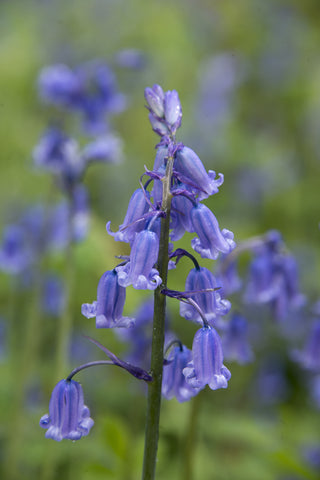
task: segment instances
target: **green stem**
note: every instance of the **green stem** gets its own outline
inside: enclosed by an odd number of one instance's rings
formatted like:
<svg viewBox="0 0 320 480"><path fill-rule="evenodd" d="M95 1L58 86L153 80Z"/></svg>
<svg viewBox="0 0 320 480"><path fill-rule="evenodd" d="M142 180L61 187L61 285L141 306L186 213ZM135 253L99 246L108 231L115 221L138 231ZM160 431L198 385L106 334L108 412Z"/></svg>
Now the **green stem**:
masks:
<svg viewBox="0 0 320 480"><path fill-rule="evenodd" d="M166 169L166 174L163 180L163 193L162 210L166 213L165 217L161 219L161 226L158 263L158 269L163 283L155 290L154 301L153 331L151 361L151 374L154 380L148 384L148 397L146 423L145 441L144 458L142 480L153 480L155 477L155 470L158 445L162 379L164 338L165 330L165 320L166 298L161 292L167 285L168 261L168 252L170 220L170 212L172 196L170 190L173 165L173 158L169 156Z"/></svg>

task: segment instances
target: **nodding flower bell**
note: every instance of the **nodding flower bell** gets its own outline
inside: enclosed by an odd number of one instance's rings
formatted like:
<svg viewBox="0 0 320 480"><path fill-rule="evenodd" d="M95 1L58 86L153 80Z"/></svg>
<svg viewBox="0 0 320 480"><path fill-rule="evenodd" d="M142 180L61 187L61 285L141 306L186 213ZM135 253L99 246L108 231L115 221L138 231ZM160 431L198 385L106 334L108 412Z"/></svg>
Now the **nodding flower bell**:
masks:
<svg viewBox="0 0 320 480"><path fill-rule="evenodd" d="M219 317L228 313L231 307L230 301L222 299L218 291L200 292L207 289L213 289L218 286L215 278L211 272L205 267L200 267L199 269L195 268L190 271L186 280L185 291L199 291L189 296L198 304L198 305L204 314L209 324L213 325ZM202 324L203 321L198 311L189 303L180 302L180 315L189 320L191 320Z"/></svg>
<svg viewBox="0 0 320 480"><path fill-rule="evenodd" d="M202 258L216 259L220 252L226 254L235 248L236 245L233 239L234 235L232 232L226 229L220 230L218 222L215 216L208 207L200 203L193 207L190 214L193 227L195 232L199 238L194 238L191 243L193 249L200 254Z"/></svg>
<svg viewBox="0 0 320 480"><path fill-rule="evenodd" d="M186 380L183 374L183 370L192 359L192 351L183 345L179 346L175 346L170 353L163 368L162 391L162 395L169 400L175 397L181 403L189 400L199 392L201 388L192 387Z"/></svg>
<svg viewBox="0 0 320 480"><path fill-rule="evenodd" d="M159 238L157 234L150 230L143 230L137 234L132 245L130 257L130 261L124 266L117 267L118 279L119 286L126 287L131 285L136 289L144 289L155 290L160 285L161 281L158 270L153 268L158 259L159 247Z"/></svg>
<svg viewBox="0 0 320 480"><path fill-rule="evenodd" d="M227 367L223 366L223 355L221 343L221 339L215 329L209 326L204 326L196 332L193 342L192 353L192 360L183 371L187 381L192 387L201 388L208 384L211 389L214 390L221 388L227 388L229 379L231 378L231 374Z"/></svg>
<svg viewBox="0 0 320 480"><path fill-rule="evenodd" d="M52 393L49 405L49 414L44 415L40 420L40 427L47 429L45 436L54 440L59 441L63 439L78 440L83 436L87 436L94 422L90 417L90 411L84 404L82 385L73 380L61 380L55 387Z"/></svg>
<svg viewBox="0 0 320 480"><path fill-rule="evenodd" d="M193 185L197 188L198 198L200 200L206 198L210 195L217 193L224 180L224 176L220 173L218 178L216 178L216 173L211 170L207 173L200 159L193 150L188 147L184 146L176 152L174 166L175 170L191 180Z"/></svg>
<svg viewBox="0 0 320 480"><path fill-rule="evenodd" d="M83 315L89 318L96 317L96 328L130 327L134 324L134 319L129 317L123 317L122 314L125 302L126 294L126 289L118 284L118 275L116 269L105 272L100 279L97 290L97 301L92 304L83 304L81 310Z"/></svg>
<svg viewBox="0 0 320 480"><path fill-rule="evenodd" d="M112 232L110 228L111 221L109 221L106 226L107 232L114 237L116 241L126 242L131 244L135 237L137 232L139 232L143 229L145 225L145 220L137 221L148 211L149 207L145 195L142 189L139 188L132 194L125 217L123 223L119 227L119 232ZM149 195L147 191L146 193L147 197Z"/></svg>

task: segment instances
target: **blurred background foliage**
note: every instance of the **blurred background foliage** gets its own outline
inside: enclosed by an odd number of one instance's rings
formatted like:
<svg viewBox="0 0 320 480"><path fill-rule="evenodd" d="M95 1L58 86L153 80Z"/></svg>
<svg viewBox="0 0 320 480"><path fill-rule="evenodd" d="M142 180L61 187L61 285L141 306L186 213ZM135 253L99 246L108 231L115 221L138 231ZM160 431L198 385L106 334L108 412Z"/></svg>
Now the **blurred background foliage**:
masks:
<svg viewBox="0 0 320 480"><path fill-rule="evenodd" d="M50 175L37 170L32 161L32 150L56 112L40 102L36 88L39 71L50 64L64 63L73 67L93 59L103 59L114 68L120 89L128 98L128 109L112 118L112 127L124 141L124 159L120 165L97 164L86 174L85 183L90 193L91 221L87 238L74 247L74 291L70 303L74 326L72 352L64 374L80 362L104 357L80 335L92 335L120 356L126 349L113 331L95 330L94 322L81 317L81 304L95 300L97 283L103 272L115 265L114 255L124 254L124 247L105 233L105 222L110 219L114 231L123 219L130 196L146 166L152 168L157 138L149 126L143 93L145 87L157 83L165 89L178 90L183 110L183 122L178 138L197 152L206 168L225 173L225 183L218 194L206 202L219 219L220 225L233 231L237 242L272 229L280 229L288 249L296 255L301 275L301 289L307 296L310 305L319 298L319 279L320 63L320 8L318 0L241 0L237 2L200 0L89 0L0 0L0 165L0 228L17 220L26 206L60 200L61 194L53 187ZM310 462L308 447L319 446L319 411L310 399L309 376L290 359L289 347L283 338L275 335L276 325L258 307L250 312L250 321L267 328L270 341L256 342L255 361L245 367L229 363L232 379L226 391L204 391L190 403L163 401L157 479L243 480L320 479L320 460ZM120 370L101 367L79 374L95 425L89 436L76 443L47 441L38 425L39 417L47 412L50 393L56 381L52 367L56 333L56 319L43 316L40 322L39 343L27 381L27 392L18 420L13 418L15 393L20 379L12 377L11 363L21 364L20 348L9 352L7 334L12 317L16 320L18 343L21 348L30 336L28 318L37 315L39 290L15 290L15 279L0 271L0 315L3 319L1 330L0 437L1 466L5 464L7 439L15 436L14 428L18 425L13 478L99 480L103 478L133 480L140 478L143 447L145 400L144 386L138 385ZM271 398L256 385L259 372L267 357L275 359L284 372L287 393ZM177 304L168 301L173 327L190 348L196 327L179 317ZM144 62L140 69L119 68L115 60L117 52L128 48L142 51ZM181 262L168 281L171 288L182 289L189 266ZM64 276L66 267L63 253L54 253L45 259L45 265ZM128 288L125 312L129 315L148 294ZM70 131L84 144L77 122L66 119ZM191 238L189 234L179 245L187 248Z"/></svg>

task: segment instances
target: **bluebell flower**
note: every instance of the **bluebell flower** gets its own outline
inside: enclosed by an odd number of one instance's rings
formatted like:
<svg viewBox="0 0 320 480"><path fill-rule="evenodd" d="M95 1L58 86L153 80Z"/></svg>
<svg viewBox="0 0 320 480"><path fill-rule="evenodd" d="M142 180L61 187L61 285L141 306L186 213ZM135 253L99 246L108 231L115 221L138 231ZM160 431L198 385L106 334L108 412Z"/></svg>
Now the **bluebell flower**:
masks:
<svg viewBox="0 0 320 480"><path fill-rule="evenodd" d="M103 328L126 327L132 326L134 322L133 318L123 316L123 311L126 295L126 289L118 284L118 274L115 269L110 271L106 271L99 280L97 291L97 300L91 304L83 304L81 310L83 315L89 318L96 317L96 328Z"/></svg>
<svg viewBox="0 0 320 480"><path fill-rule="evenodd" d="M171 351L163 368L162 391L162 395L169 400L175 397L181 403L189 400L199 392L201 388L193 387L187 382L185 377L183 374L183 370L192 359L192 351L183 345L180 346L175 346Z"/></svg>
<svg viewBox="0 0 320 480"><path fill-rule="evenodd" d="M40 73L38 80L38 84L39 94L42 99L47 102L57 104L66 107L71 107L76 100L77 93L80 89L79 81L71 68L63 64L56 64L43 68Z"/></svg>
<svg viewBox="0 0 320 480"><path fill-rule="evenodd" d="M126 287L131 285L136 289L146 289L155 290L162 282L157 269L153 268L158 259L159 245L159 238L157 234L149 230L143 230L136 235L131 249L130 260L126 265L117 268L119 285Z"/></svg>
<svg viewBox="0 0 320 480"><path fill-rule="evenodd" d="M114 74L111 70L108 65L100 61L94 61L85 64L74 70L65 65L53 65L42 70L38 81L40 95L43 100L82 114L85 128L89 133L95 135L100 134L107 130L106 116L112 113L116 113L122 111L125 106L125 98L123 94L118 93Z"/></svg>
<svg viewBox="0 0 320 480"><path fill-rule="evenodd" d="M85 164L83 159L80 154L79 147L76 141L64 134L64 132L58 128L51 128L46 131L33 151L33 157L35 165L57 175L63 175L66 181L71 182L79 178L83 171Z"/></svg>
<svg viewBox="0 0 320 480"><path fill-rule="evenodd" d="M134 240L137 233L141 231L145 226L145 220L137 221L147 213L149 206L146 199L146 196L149 197L148 193L144 194L143 190L139 188L132 194L123 223L119 226L119 230L116 232L112 232L110 226L112 222L109 221L106 226L107 232L114 237L116 241L126 242L131 244Z"/></svg>
<svg viewBox="0 0 320 480"><path fill-rule="evenodd" d="M235 248L236 245L233 239L234 235L232 232L226 229L220 230L218 222L216 218L209 208L200 203L193 207L190 214L193 228L198 237L193 239L191 243L193 249L200 254L202 258L216 259L220 252L226 254Z"/></svg>
<svg viewBox="0 0 320 480"><path fill-rule="evenodd" d="M246 319L240 315L236 313L234 313L229 321L226 325L222 338L222 345L225 358L229 361L235 361L242 365L246 363L251 362L253 358L253 353L251 348L248 342L248 323Z"/></svg>
<svg viewBox="0 0 320 480"><path fill-rule="evenodd" d="M200 293L201 290L214 289L218 286L215 278L211 272L205 267L200 267L200 269L195 268L190 271L187 277L185 287L185 291L200 291L189 296L198 304L198 305L204 314L209 324L215 325L220 316L226 315L229 312L231 305L229 301L221 298L219 291L206 292ZM180 301L180 315L187 319L203 324L202 319L198 311L191 305Z"/></svg>
<svg viewBox="0 0 320 480"><path fill-rule="evenodd" d="M256 248L254 257L250 265L248 281L244 297L245 301L249 303L268 303L277 319L282 319L286 317L290 311L296 310L303 306L305 302L305 296L300 293L297 264L295 259L292 255L281 252L282 240L279 232L270 232L269 239L266 243Z"/></svg>
<svg viewBox="0 0 320 480"><path fill-rule="evenodd" d="M83 392L81 385L73 380L61 380L55 387L52 393L49 405L49 414L44 415L40 420L40 426L47 430L45 436L54 440L59 441L63 439L78 440L83 436L87 436L94 423L90 416L89 408L84 405Z"/></svg>
<svg viewBox="0 0 320 480"><path fill-rule="evenodd" d="M189 178L196 190L195 190L198 195L198 199L201 200L218 192L219 187L223 184L224 177L221 173L217 179L216 177L216 173L211 170L207 173L201 161L194 151L188 147L185 146L178 150L175 156L174 169L185 177Z"/></svg>
<svg viewBox="0 0 320 480"><path fill-rule="evenodd" d="M33 253L27 240L25 231L20 225L10 224L4 229L2 242L0 246L0 269L10 274L16 275L25 270L33 261Z"/></svg>
<svg viewBox="0 0 320 480"><path fill-rule="evenodd" d="M221 388L227 388L229 379L231 378L231 374L227 367L223 366L223 354L220 337L215 329L209 326L204 326L196 332L193 342L192 351L192 360L183 371L187 381L192 387L201 388L208 384L211 389L214 390Z"/></svg>

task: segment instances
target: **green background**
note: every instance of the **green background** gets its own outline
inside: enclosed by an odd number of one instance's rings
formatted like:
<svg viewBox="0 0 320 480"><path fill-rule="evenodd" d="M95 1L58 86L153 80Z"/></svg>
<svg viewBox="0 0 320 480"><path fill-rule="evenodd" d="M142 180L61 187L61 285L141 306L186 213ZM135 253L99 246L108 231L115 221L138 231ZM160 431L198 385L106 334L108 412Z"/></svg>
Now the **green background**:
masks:
<svg viewBox="0 0 320 480"><path fill-rule="evenodd" d="M101 353L88 346L82 334L92 335L119 355L126 349L112 331L95 331L94 324L80 315L81 303L93 301L101 274L115 265L114 255L123 253L123 245L117 244L105 232L105 221L111 220L114 231L124 216L128 200L146 166L152 168L157 137L149 126L143 93L145 87L157 83L167 90L177 89L182 104L183 122L177 138L198 152L206 168L225 173L225 182L218 194L206 202L215 213L221 226L233 230L237 243L271 229L280 229L289 251L296 254L301 274L301 287L310 304L318 299L319 277L320 65L320 9L318 0L267 1L249 0L230 1L126 0L11 1L1 0L0 8L0 227L14 221L25 206L60 199L60 193L53 191L50 175L37 171L32 162L32 151L53 114L50 108L40 103L36 86L38 73L46 64L65 63L74 66L95 58L101 58L114 65L120 89L129 99L128 109L113 118L112 125L124 142L124 159L121 165L95 165L84 179L90 193L92 217L88 238L74 249L74 293L70 302L75 334L79 339L82 359L104 358ZM202 392L193 403L163 402L158 467L158 479L271 480L285 478L316 479L320 476L303 458L304 445L319 444L319 412L311 403L308 388L310 377L290 360L285 340L276 335L277 326L272 325L269 342L256 350L256 360L248 366L228 365L233 374L227 390ZM0 314L10 327L10 316L15 315L21 349L3 354L0 365L0 420L1 464L5 466L7 443L16 438L16 461L11 474L17 478L97 480L104 479L134 480L140 477L143 447L145 400L144 389L122 371L100 367L79 375L95 425L89 436L76 443L47 441L38 423L40 416L47 412L50 393L55 383L53 364L56 330L55 319L42 318L39 324L39 350L34 353L26 381L29 391L18 419L13 418L15 392L19 390L19 379L12 376L12 363L19 367L30 324L29 318L35 315L37 292L16 292L13 279L0 272ZM199 101L204 72L211 60L223 53L239 61L240 80L231 96L229 114L217 125L200 116ZM259 360L276 353L285 363L291 394L274 406L266 406L254 386ZM146 57L145 68L135 71L116 67L113 56L123 48L139 48ZM178 316L178 307L173 300L169 304L173 326L190 348L196 328ZM129 315L148 294L128 288L125 311ZM169 279L170 288L182 289L188 266L182 263ZM66 267L63 254L53 254L44 263L64 275ZM68 126L82 145L86 141L77 128L78 124L70 119ZM263 325L264 314L257 309L251 319ZM72 357L66 373L76 365ZM188 247L190 235L179 246Z"/></svg>

